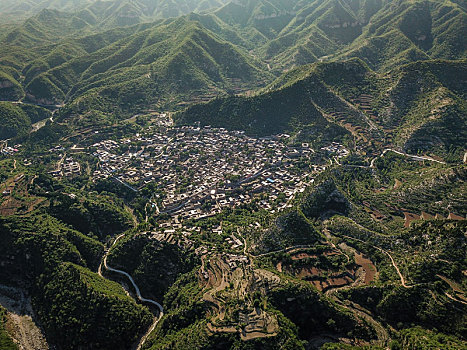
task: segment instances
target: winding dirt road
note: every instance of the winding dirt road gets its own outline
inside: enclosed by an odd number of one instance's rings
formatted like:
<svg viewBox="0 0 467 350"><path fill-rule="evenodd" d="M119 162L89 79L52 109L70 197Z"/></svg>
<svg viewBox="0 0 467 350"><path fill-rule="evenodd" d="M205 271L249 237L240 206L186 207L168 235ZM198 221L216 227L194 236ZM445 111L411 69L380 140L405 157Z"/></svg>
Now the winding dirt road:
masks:
<svg viewBox="0 0 467 350"><path fill-rule="evenodd" d="M356 240L366 244L368 244L374 248L375 248L386 254L390 259L392 263L392 264L400 278L402 286L405 288L410 288L414 287L414 285L408 286L410 285L407 285L404 277L400 271L398 267L390 253L386 251L379 247L369 244L369 243L359 239L345 235L342 236L345 237L349 239Z"/></svg>
<svg viewBox="0 0 467 350"><path fill-rule="evenodd" d="M370 164L370 168L374 168L376 160L382 157L388 152L393 152L399 155L405 156L412 159L421 161L425 160L438 163L441 164L446 164L445 162L434 159L430 157L412 155L388 148L389 149L384 149L384 150L381 155L376 157L372 160Z"/></svg>
<svg viewBox="0 0 467 350"><path fill-rule="evenodd" d="M380 248L375 246L375 248L376 248L388 255L394 267L400 278L402 286L406 288L410 288L414 286L408 286L406 283L404 278L394 260L390 253Z"/></svg>

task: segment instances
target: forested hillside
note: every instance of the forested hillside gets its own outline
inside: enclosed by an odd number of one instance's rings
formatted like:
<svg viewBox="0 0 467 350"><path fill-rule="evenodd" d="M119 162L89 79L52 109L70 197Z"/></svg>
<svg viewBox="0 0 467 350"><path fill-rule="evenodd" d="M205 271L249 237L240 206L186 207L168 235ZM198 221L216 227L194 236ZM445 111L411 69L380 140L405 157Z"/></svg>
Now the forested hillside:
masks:
<svg viewBox="0 0 467 350"><path fill-rule="evenodd" d="M106 110L113 104L124 114L142 107L154 109L181 108L187 103L209 100L220 94L244 92L268 82L290 68L309 63L354 57L360 58L373 70L383 72L417 60L448 59L461 59L466 57L464 33L466 29L466 9L459 3L448 1L403 1L396 3L388 1L315 1L309 2L276 0L271 2L260 0L241 1L223 3L216 1L208 1L197 5L188 1L181 1L169 4L163 1L147 3L143 2L107 1L101 3L77 4L77 8L84 6L83 10L71 13L57 11L70 9L67 5L48 4L47 8L19 25L14 25L2 35L7 48L0 58L1 75L3 80L0 98L7 100L26 100L47 105L59 105L65 102L74 106L70 113L99 106L96 100L102 99ZM192 11L200 12L201 7L206 11L177 18L149 23L149 19L174 17ZM120 23L118 10L132 12L129 22ZM143 21L133 12L133 7L145 15Z"/></svg>
<svg viewBox="0 0 467 350"><path fill-rule="evenodd" d="M63 1L45 0L24 0L18 1L4 0L0 6L0 21L10 22L33 15L45 9L57 10L72 13L76 21L84 21L93 26L101 28L109 28L130 25L162 18L176 17L193 11L198 12L217 8L223 5L227 1L223 0L177 0L173 1L163 0L135 0L131 1L125 0L107 0L103 1L85 0L67 0Z"/></svg>
<svg viewBox="0 0 467 350"><path fill-rule="evenodd" d="M464 146L458 141L466 139L466 94L464 74L467 70L466 61L430 61L402 66L384 75L376 73L360 60L354 60L339 63L324 63L301 67L287 73L253 97L229 97L215 100L207 104L190 107L176 116L178 123L192 123L200 121L202 124L244 130L252 134L262 135L311 129L318 138L330 134L329 140L342 138L347 133L364 143L370 140L386 147L396 146L414 153L419 151L445 155L457 148L460 153Z"/></svg>

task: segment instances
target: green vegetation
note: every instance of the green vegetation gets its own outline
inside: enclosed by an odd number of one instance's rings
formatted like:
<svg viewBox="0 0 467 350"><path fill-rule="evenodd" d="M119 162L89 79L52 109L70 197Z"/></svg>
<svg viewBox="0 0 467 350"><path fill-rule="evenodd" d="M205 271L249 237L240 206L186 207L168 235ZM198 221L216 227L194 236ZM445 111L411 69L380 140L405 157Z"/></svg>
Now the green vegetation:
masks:
<svg viewBox="0 0 467 350"><path fill-rule="evenodd" d="M14 138L24 136L31 130L32 123L35 123L46 118L50 117L50 112L43 108L37 106L25 104L15 104L8 102L0 102L0 139Z"/></svg>
<svg viewBox="0 0 467 350"><path fill-rule="evenodd" d="M396 326L406 327L415 322L431 329L436 328L444 332L461 336L465 333L465 314L462 310L457 308L455 303L451 299L439 297L436 301L430 292L431 288L424 286L416 286L412 288L397 287L392 290L388 290L386 294L377 306L377 312L389 322Z"/></svg>
<svg viewBox="0 0 467 350"><path fill-rule="evenodd" d="M308 195L302 206L303 211L306 216L315 219L321 216L328 216L336 213L347 214L350 208L350 205L347 199L340 193L332 180L327 180L315 188L313 192Z"/></svg>
<svg viewBox="0 0 467 350"><path fill-rule="evenodd" d="M69 18L69 22L75 26L85 24L93 29L112 28L126 26L157 19L162 18L176 17L191 12L199 12L217 8L227 1L223 0L213 0L203 1L191 0L159 1L155 2L150 0L136 0L129 3L122 3L118 1L106 1L102 3L97 3L87 0L36 0L32 2L27 0L17 1L6 0L0 4L0 12L5 19L11 21L10 16L15 15L21 18L39 13L37 16L39 20L47 18L46 15L59 12L64 17L67 13L73 13ZM76 34L70 27L66 29L72 34ZM55 11L43 11L44 8L52 9ZM55 24L51 23L54 27L59 28L59 24ZM84 27L89 30L91 28Z"/></svg>
<svg viewBox="0 0 467 350"><path fill-rule="evenodd" d="M440 349L440 348L448 350L460 349L466 346L466 342L452 336L448 336L444 334L425 330L419 327L406 329L400 332L400 348L405 349L403 348L420 349Z"/></svg>
<svg viewBox="0 0 467 350"><path fill-rule="evenodd" d="M133 223L132 218L124 206L123 202L109 195L91 196L79 200L68 195L60 194L51 198L50 205L50 213L61 220L71 225L76 229L84 233L91 235L96 235L102 239L107 235L114 235L122 232L130 228Z"/></svg>
<svg viewBox="0 0 467 350"><path fill-rule="evenodd" d="M231 129L244 130L250 134L264 136L284 132L296 131L308 126L309 134L324 138L329 135L325 141L341 140L346 133L344 129L331 125L319 111L319 107L309 101L319 86L312 86L303 81L299 82L271 92L265 92L255 97L231 97L216 99L204 105L195 105L180 113L175 116L177 123L183 124L199 122L203 125L211 125L217 127L227 127ZM324 94L329 93L323 90Z"/></svg>
<svg viewBox="0 0 467 350"><path fill-rule="evenodd" d="M18 346L14 343L7 331L5 327L6 323L6 313L7 315L6 309L0 306L0 348L6 350L17 350Z"/></svg>
<svg viewBox="0 0 467 350"><path fill-rule="evenodd" d="M144 296L164 304L164 315L142 348L147 349L307 349L323 345L322 349L466 349L467 257L466 220L467 169L463 161L467 135L467 36L467 6L463 0L235 0L107 0L3 0L0 5L0 137L2 141L0 217L0 283L23 287L51 345L63 349L131 349L155 320L147 307L140 305L112 280L118 274L99 270L105 250L116 234L126 233L108 255L109 266L129 272ZM96 160L94 143L136 136L138 141L120 144L117 149L130 160L124 171L145 163L133 161L138 148L147 163L165 158L171 144L161 149L143 137L152 130L169 130L172 115L176 125L212 126L245 131L248 136L272 137L285 146L280 161L288 167L288 158L301 155L286 183L301 182L295 196L285 190L274 197L255 192L248 203L225 208L201 219L185 220L183 214L169 222L162 203L167 196L165 176L152 182L150 173L133 180L144 185L136 190L114 180L120 170L94 178L104 161L115 166L113 156ZM189 198L186 209L212 209L222 191L214 191L202 198ZM16 349L5 327L6 311L0 307L0 348ZM55 171L71 157L82 165L78 172L62 176ZM240 182L225 192L225 203L235 203L228 193L250 192L254 182ZM184 194L191 183L184 177L174 193ZM233 185L245 175L238 172L224 176ZM200 152L181 152L184 161ZM223 159L222 152L202 156ZM277 170L267 162L262 172ZM156 113L170 111L166 121ZM275 148L265 150L265 160Z"/></svg>
<svg viewBox="0 0 467 350"><path fill-rule="evenodd" d="M353 59L345 62L323 63L298 68L287 73L253 97L229 97L216 99L206 104L196 105L174 115L178 124L200 124L244 130L250 134L263 136L283 132L298 132L302 139L318 145L331 142L349 140L351 134L357 143L374 148L377 143L387 146L397 146L415 154L419 152L433 153L442 157L450 157L456 153L459 162L463 149L459 141L467 137L462 126L466 124L465 85L461 83L461 77L466 69L466 61L433 61L419 62L400 67L385 75L373 73L362 60Z"/></svg>
<svg viewBox="0 0 467 350"><path fill-rule="evenodd" d="M145 307L137 305L133 299L127 296L117 283L110 282L89 270L97 270L103 251L102 244L76 231L72 230L60 222L47 215L35 215L30 217L1 219L0 236L3 243L0 249L0 258L3 267L0 277L1 283L26 283L33 296L33 306L52 341L64 348L76 349L84 346L99 346L126 349L145 331L151 322L152 316ZM100 326L96 327L97 318Z"/></svg>
<svg viewBox="0 0 467 350"><path fill-rule="evenodd" d="M156 3L146 0L140 0L125 4L110 0L100 5L83 1L73 5L69 2L40 4L30 7L26 13L34 13L46 6L53 9L44 10L7 32L2 39L7 48L0 58L5 84L2 97L15 100L25 97L31 101L44 104L58 104L65 101L71 105L66 115L97 109L108 111L113 104L120 114L147 108L180 108L191 102L207 101L220 94L244 91L260 86L286 70L304 64L335 59L360 58L373 69L383 72L417 60L444 59L465 59L465 37L457 35L465 29L466 8L451 1L403 1L396 6L387 1L355 1L350 5L330 0L302 2L280 0L268 1L260 0L231 3L219 0L203 1L161 1ZM300 123L304 117L300 114L315 114L312 107L310 112L303 106L291 114ZM3 11L25 11L9 3ZM155 18L169 18L148 24L138 24ZM249 108L238 107L237 113L250 113ZM262 119L252 129L264 128ZM266 113L277 112L274 104ZM198 13L174 18L193 11ZM228 104L239 105L235 99ZM262 107L269 106L267 99ZM56 10L68 10L73 12L61 12ZM287 121L278 127L284 128Z"/></svg>
<svg viewBox="0 0 467 350"><path fill-rule="evenodd" d="M352 315L338 308L310 286L304 283L300 284L289 283L284 286L273 291L269 297L272 304L280 310L299 328L298 333L302 339L308 339L314 334L319 334L323 332L331 332L344 333L351 331L358 333L358 337L366 338L371 337L367 329L358 325Z"/></svg>
<svg viewBox="0 0 467 350"><path fill-rule="evenodd" d="M377 346L355 346L339 343L325 343L321 349L326 350L381 350L384 348ZM391 349L395 349L393 346Z"/></svg>
<svg viewBox="0 0 467 350"><path fill-rule="evenodd" d="M452 59L453 57L465 58L465 38L459 36L459 29L465 28L466 11L452 1L414 1L412 2L402 2L395 7L386 6L373 17L371 24L366 27L362 36L356 40L342 56L347 57L359 57L363 59L375 68L386 70L413 61L434 58Z"/></svg>
<svg viewBox="0 0 467 350"><path fill-rule="evenodd" d="M8 67L5 67L5 71L1 70L2 67L0 65L0 95L2 100L10 100L14 101L20 99L24 96L24 92L22 87L20 83L10 74ZM17 74L17 70L13 70L13 74Z"/></svg>
<svg viewBox="0 0 467 350"><path fill-rule="evenodd" d="M28 76L29 83L26 88L31 100L42 100L51 103L57 103L65 101L65 95L69 95L73 101L68 112L83 112L84 103L96 94L109 103L117 102L117 106L123 111L134 110L143 106L161 106L171 103L184 101L238 88L252 86L251 84L268 75L261 64L249 57L231 44L222 40L197 22L182 18L175 20L168 20L147 29L141 30L127 38L115 42L94 52L69 59L63 64L45 71L37 70ZM100 109L93 104L93 109Z"/></svg>
<svg viewBox="0 0 467 350"><path fill-rule="evenodd" d="M70 263L66 263L59 266L50 280L44 278L39 282L43 293L35 298L35 303L39 317L45 323L47 333L53 341L64 348L75 349L84 346L121 349L128 349L137 339L138 335L149 327L152 317L147 309L136 304L134 300L127 296L119 284L106 280L84 268ZM95 327L98 320L99 327Z"/></svg>
<svg viewBox="0 0 467 350"><path fill-rule="evenodd" d="M29 130L31 126L31 121L27 114L18 106L8 102L0 102L0 139L6 139L26 134Z"/></svg>
<svg viewBox="0 0 467 350"><path fill-rule="evenodd" d="M108 260L111 266L117 268L122 268L132 276L144 295L148 298L150 297L156 300L161 300L163 296L180 275L192 270L194 266L194 257L187 255L174 245L163 243L160 244L144 235L137 235L132 238L123 241L114 248Z"/></svg>
<svg viewBox="0 0 467 350"><path fill-rule="evenodd" d="M39 106L27 104L20 104L19 106L27 115L32 123L36 123L37 122L51 117L51 113L49 110Z"/></svg>
<svg viewBox="0 0 467 350"><path fill-rule="evenodd" d="M256 238L259 242L255 250L259 253L263 253L287 248L292 246L301 245L311 245L321 240L321 236L314 228L300 211L293 211L277 218L276 222L271 227Z"/></svg>
<svg viewBox="0 0 467 350"><path fill-rule="evenodd" d="M20 278L31 284L35 283L37 278L43 273L51 274L60 262L67 261L90 267L95 267L103 252L103 244L69 228L59 221L47 215L31 215L33 216L20 218L14 217L1 219L0 234L4 243L0 252L2 257L6 264L7 268L3 269L1 275L4 280L8 278ZM12 255L15 259L7 258Z"/></svg>

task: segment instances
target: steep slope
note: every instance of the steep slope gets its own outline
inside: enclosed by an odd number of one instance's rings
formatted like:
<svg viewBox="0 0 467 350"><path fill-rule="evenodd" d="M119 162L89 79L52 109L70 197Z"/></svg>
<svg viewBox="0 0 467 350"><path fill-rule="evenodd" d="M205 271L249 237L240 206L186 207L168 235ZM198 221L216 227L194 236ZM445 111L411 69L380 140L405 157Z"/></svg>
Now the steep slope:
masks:
<svg viewBox="0 0 467 350"><path fill-rule="evenodd" d="M381 7L381 2L359 1L344 2L331 0L332 1L311 1L299 8L296 15L284 29L280 32L278 36L265 45L261 50L265 58L282 67L287 67L314 62L323 57L334 54L356 39L361 34L363 26L368 22L370 16Z"/></svg>
<svg viewBox="0 0 467 350"><path fill-rule="evenodd" d="M151 324L152 318L148 310L144 307L138 304L127 295L118 283L109 281L81 266L70 263L64 263L57 268L52 279L42 281L43 294L40 294L35 302L39 316L46 326L46 331L51 340L62 348L75 349L81 348L84 344L88 347L122 349L129 349L138 338L139 334ZM60 308L60 313L49 312ZM81 327L72 327L80 323Z"/></svg>
<svg viewBox="0 0 467 350"><path fill-rule="evenodd" d="M20 217L0 218L0 235L2 242L0 249L0 260L2 267L0 274L0 283L7 285L18 284L24 287L32 297L32 306L47 334L48 339L59 348L65 349L94 348L102 348L129 349L140 334L144 332L151 323L152 317L147 308L138 304L126 294L118 283L108 281L92 271L96 271L105 248L101 243L71 228L46 214L33 214Z"/></svg>
<svg viewBox="0 0 467 350"><path fill-rule="evenodd" d="M357 57L362 59L374 69L384 71L402 64L424 59L440 58L453 59L465 57L466 38L459 34L466 31L467 19L466 9L453 2L447 1L400 1L395 3L390 1L363 1L357 0L349 2L332 0L328 1L313 1L299 8L296 15L283 30L260 50L264 58L281 67L288 67L313 62L319 59L329 59L328 55L340 58Z"/></svg>
<svg viewBox="0 0 467 350"><path fill-rule="evenodd" d="M0 99L5 100L11 100L13 101L21 99L24 95L24 91L21 85L12 74L18 75L17 71L9 67L1 67L4 69L0 69Z"/></svg>
<svg viewBox="0 0 467 350"><path fill-rule="evenodd" d="M224 22L234 26L244 27L249 26L262 35L268 38L273 38L286 26L293 17L300 1L296 0L289 1L281 0L273 0L269 1L263 0L242 0L238 1L232 1L213 13L220 18Z"/></svg>
<svg viewBox="0 0 467 350"><path fill-rule="evenodd" d="M67 36L131 25L156 19L177 16L193 11L206 13L189 15L190 20L198 21L227 41L253 51L256 56L268 62L272 70L279 72L295 66L323 60L357 57L365 61L373 70L386 71L399 65L419 60L438 59L457 59L466 57L466 40L463 34L466 30L467 11L461 2L435 0L423 1L400 1L395 3L387 0L327 0L323 1L245 0L228 2L213 0L200 3L192 1L151 1L143 0L133 1L117 0L91 3L70 14L47 10L28 20L22 25L8 32L3 42L28 47L49 44Z"/></svg>
<svg viewBox="0 0 467 350"><path fill-rule="evenodd" d="M11 335L8 331L6 326L7 322L7 310L0 306L0 348L4 349L5 350L16 350L19 348L18 347L14 342Z"/></svg>
<svg viewBox="0 0 467 350"><path fill-rule="evenodd" d="M209 124L236 129L242 129L252 134L265 135L296 130L313 124L317 129L314 134L318 134L328 129L341 135L346 134L341 127L336 127L335 124L353 123L353 125L347 125L348 131L362 138L368 128L368 124L364 115L347 101L341 98L324 80L321 73L329 64L318 64L299 68L284 75L256 96L250 97L231 97L223 99L217 99L205 105L195 105L176 115L177 120L181 123L191 123L199 120L203 124ZM372 73L361 61L354 60L341 65L334 65L334 70L338 76L338 67L342 73L346 71L359 78Z"/></svg>
<svg viewBox="0 0 467 350"><path fill-rule="evenodd" d="M176 17L193 12L200 12L217 8L222 6L227 0L206 0L202 1L194 0L107 0L103 1L91 0L26 0L16 1L4 0L0 5L0 20L3 19L8 22L12 22L17 18L25 18L35 15L44 10L55 10L72 13L75 17L99 28L111 28L136 24L162 18Z"/></svg>
<svg viewBox="0 0 467 350"><path fill-rule="evenodd" d="M361 37L352 44L340 57L358 57L363 59L374 68L381 70L386 70L405 63L433 58L442 58L446 59L465 58L467 54L467 40L463 34L467 29L467 14L465 9L450 1L418 1L410 2L406 1L393 4L388 4L372 18Z"/></svg>
<svg viewBox="0 0 467 350"><path fill-rule="evenodd" d="M255 51L274 68L281 71L291 67L336 57L341 58L357 57L363 59L372 69L384 71L405 63L436 58L456 59L465 57L466 39L460 33L466 32L466 10L462 3L436 0L426 1L406 1L368 0L282 1L245 0L231 2L214 12L219 19L243 33L244 37L262 44Z"/></svg>
<svg viewBox="0 0 467 350"><path fill-rule="evenodd" d="M42 10L40 13L28 19L22 24L11 31L3 38L3 42L13 46L30 47L45 45L57 42L64 37L79 33L81 36L87 32L91 33L91 27L89 23L75 15L57 11L58 10Z"/></svg>
<svg viewBox="0 0 467 350"><path fill-rule="evenodd" d="M116 268L123 268L132 276L144 295L155 300L163 300L164 295L180 275L190 272L193 268L195 259L192 255L182 251L175 245L156 242L148 238L144 235L137 235L128 239L124 239L116 245L109 257L109 264Z"/></svg>
<svg viewBox="0 0 467 350"><path fill-rule="evenodd" d="M38 47L33 50L38 53L39 57L31 59L23 65L22 72L24 76L23 84L27 84L33 79L40 74L63 64L71 60L82 56L91 54L100 49L141 31L145 30L150 25L138 25L129 27L116 29L102 32L77 38L68 38L55 44Z"/></svg>
<svg viewBox="0 0 467 350"><path fill-rule="evenodd" d="M139 19L120 22L114 15L118 11L130 11L127 6L134 6L150 18L158 17L158 8L171 7L165 2L96 2L73 14L60 13L55 10L45 10L6 34L2 41L7 45L0 62L4 68L2 76L8 88L1 90L4 99L20 99L27 92L29 100L55 104L76 98L86 91L95 99L97 90L106 87L106 98L114 98L140 86L127 100L162 106L188 88L199 91L184 100L195 100L202 94L206 99L222 92L233 92L240 88L250 88L261 84L245 84L245 76L271 78L252 58L238 51L249 50L253 56L267 62L270 71L279 73L292 67L313 62L355 57L363 59L373 70L384 71L413 61L437 58L459 59L465 56L466 39L460 33L465 32L466 10L460 5L450 1L402 1L398 2L354 0L350 2L335 0L305 2L276 0L243 0L229 3L208 14L191 14L185 17L108 31L84 37L82 35L106 28L138 23ZM226 63L213 56L214 51L228 52L213 43L220 38L229 43L237 73L245 70L244 76L231 74L232 68L221 68ZM215 40L191 34L187 28L195 22L201 23L198 32L206 29ZM193 3L180 1L173 4L186 9L179 13L195 9ZM175 80L171 70L177 71L178 67L183 67L182 72L187 74ZM156 94L162 98L154 99L147 90L160 90ZM206 50L206 46L217 46L215 50ZM208 2L213 6L221 5L216 2ZM129 104L123 97L121 104Z"/></svg>
<svg viewBox="0 0 467 350"><path fill-rule="evenodd" d="M8 102L0 102L0 139L6 139L26 134L29 130L31 126L31 120L23 110L18 106L12 104Z"/></svg>
<svg viewBox="0 0 467 350"><path fill-rule="evenodd" d="M36 11L41 11L42 9L49 8L64 10L74 10L80 6L84 6L93 2L93 0L23 0L19 1L13 0L4 0L0 5L0 11L3 12Z"/></svg>
<svg viewBox="0 0 467 350"><path fill-rule="evenodd" d="M394 129L394 144L402 147L410 152L425 151L430 151L440 154L446 154L451 147L461 149L465 146L467 121L466 117L467 105L466 101L467 93L466 84L467 60L461 61L436 61L418 62L407 65L393 71L393 80L398 82L391 86L388 95L384 95L379 104L390 104L388 108L381 114L382 122L386 127Z"/></svg>
<svg viewBox="0 0 467 350"><path fill-rule="evenodd" d="M466 129L466 83L465 78L467 71L466 61L430 61L414 63L396 69L387 74L378 74L371 71L361 60L352 60L344 62L324 63L301 67L287 73L255 97L232 97L216 100L204 105L195 105L176 115L178 123L191 123L198 122L236 129L242 129L253 134L265 135L287 131L291 131L298 126L319 125L338 125L344 128L363 144L381 147L397 147L413 152L422 151L444 156L452 149L461 149L467 140Z"/></svg>
<svg viewBox="0 0 467 350"><path fill-rule="evenodd" d="M45 100L58 103L66 100L70 101L81 96L98 94L102 97L115 101L124 109L133 108L138 104L142 106L164 104L173 99L172 105L180 101L183 94L185 101L205 96L205 98L221 92L253 87L264 78L269 79L269 75L259 62L248 56L230 43L223 41L198 23L182 18L175 20L169 20L151 27L87 55L80 56L36 76L26 86L29 100Z"/></svg>

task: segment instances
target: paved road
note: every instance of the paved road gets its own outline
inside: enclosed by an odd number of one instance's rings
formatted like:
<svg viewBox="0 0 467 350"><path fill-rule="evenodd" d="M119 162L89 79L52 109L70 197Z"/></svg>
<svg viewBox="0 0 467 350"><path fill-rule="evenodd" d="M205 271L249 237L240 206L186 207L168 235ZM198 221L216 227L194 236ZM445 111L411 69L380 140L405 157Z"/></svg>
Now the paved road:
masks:
<svg viewBox="0 0 467 350"><path fill-rule="evenodd" d="M151 332L153 331L164 314L164 310L162 305L156 301L149 299L145 298L142 296L139 288L131 276L127 272L110 267L107 262L107 259L112 247L122 238L125 236L122 234L117 237L112 245L106 253L104 257L103 262L104 267L108 270L125 276L129 279L133 286L136 292L137 298L142 302L151 304L155 306L159 309L159 317L155 318L153 323L150 328L141 339L137 347L137 350L141 349L144 343L148 337ZM102 276L102 263L99 267L98 273Z"/></svg>
<svg viewBox="0 0 467 350"><path fill-rule="evenodd" d="M150 303L156 306L160 311L162 317L164 311L162 305L157 302L153 300L142 297L139 287L136 284L133 279L127 272L113 268L108 265L107 260L109 253L111 249L109 249L109 250L104 257L103 262L105 268L110 271L121 274L125 276L129 279L133 286L136 292L138 299L142 302ZM122 235L118 236L112 245L112 247L122 238L124 237L124 234L120 234Z"/></svg>

